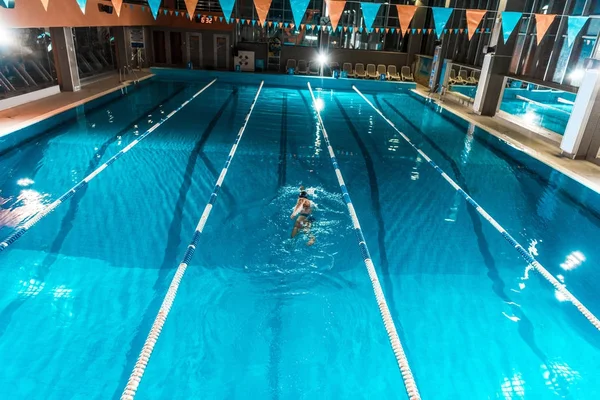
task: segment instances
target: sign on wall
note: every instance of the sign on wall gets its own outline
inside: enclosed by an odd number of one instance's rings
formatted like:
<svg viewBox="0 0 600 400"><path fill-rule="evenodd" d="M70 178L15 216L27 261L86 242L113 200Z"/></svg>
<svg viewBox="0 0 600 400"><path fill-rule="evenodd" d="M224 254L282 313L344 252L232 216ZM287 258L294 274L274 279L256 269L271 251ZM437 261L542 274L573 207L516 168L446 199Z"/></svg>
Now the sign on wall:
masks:
<svg viewBox="0 0 600 400"><path fill-rule="evenodd" d="M130 39L131 47L134 48L144 48L144 32L143 27L130 27Z"/></svg>

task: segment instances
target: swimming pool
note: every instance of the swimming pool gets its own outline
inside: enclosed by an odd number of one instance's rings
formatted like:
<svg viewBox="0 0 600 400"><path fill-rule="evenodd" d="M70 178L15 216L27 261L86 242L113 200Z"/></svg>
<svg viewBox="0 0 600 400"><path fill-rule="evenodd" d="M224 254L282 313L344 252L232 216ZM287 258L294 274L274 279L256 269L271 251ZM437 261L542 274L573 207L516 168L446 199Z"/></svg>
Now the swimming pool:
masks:
<svg viewBox="0 0 600 400"><path fill-rule="evenodd" d="M120 398L171 282L259 88L260 79L231 83L223 76L175 114L170 114L213 80L199 73L195 78L156 78L109 104L80 112L78 118L1 156L2 239L169 115L168 119L0 254L0 358L4 366L0 383L7 398L59 399ZM267 84L262 88L205 227L137 391L136 399L245 398L308 399L408 398L376 301L308 88L275 87ZM374 262L390 311L422 397L436 399L476 398L597 399L600 347L599 332L516 252L413 148L354 91L315 90L319 110ZM481 131L441 112L408 91L365 93L366 97L446 172L596 315L600 312L600 303L594 283L599 279L596 238L600 227L599 213L573 192L571 180L556 172L544 173L534 160L519 161L506 156L512 150ZM290 213L302 184L315 188L317 243L307 248L304 238L290 241ZM597 196L579 188L588 198Z"/></svg>

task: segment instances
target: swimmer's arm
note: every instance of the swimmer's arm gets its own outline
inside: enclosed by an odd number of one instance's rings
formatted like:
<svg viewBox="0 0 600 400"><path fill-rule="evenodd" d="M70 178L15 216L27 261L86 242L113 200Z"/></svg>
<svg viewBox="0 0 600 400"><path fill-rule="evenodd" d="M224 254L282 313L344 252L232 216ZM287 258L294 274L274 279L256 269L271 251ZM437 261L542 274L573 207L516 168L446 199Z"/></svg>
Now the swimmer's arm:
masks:
<svg viewBox="0 0 600 400"><path fill-rule="evenodd" d="M302 207L302 205L299 199L290 217L290 219L294 219L300 212Z"/></svg>

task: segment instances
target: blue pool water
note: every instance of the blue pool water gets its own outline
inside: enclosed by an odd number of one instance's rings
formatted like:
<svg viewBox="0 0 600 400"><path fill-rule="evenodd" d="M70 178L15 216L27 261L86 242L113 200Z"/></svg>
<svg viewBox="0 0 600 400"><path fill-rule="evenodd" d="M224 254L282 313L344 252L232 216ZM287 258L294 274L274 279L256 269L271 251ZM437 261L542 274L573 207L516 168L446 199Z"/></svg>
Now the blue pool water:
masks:
<svg viewBox="0 0 600 400"><path fill-rule="evenodd" d="M138 390L137 399L228 398L319 399L408 398L374 296L307 89L264 86L214 208ZM393 317L421 393L424 399L598 399L600 334L570 303L562 301L551 285L528 267L519 254L354 92L316 91L322 102L321 113L367 241ZM174 274L259 85L253 83L233 85L220 79L5 251L0 254L0 360L4 366L0 381L6 398L57 399L119 399ZM555 172L539 175L532 159L525 163L508 158L501 143L491 143L487 134L447 116L407 92L365 95L527 248L593 312L600 315L597 237L600 226L600 216L568 193L569 179ZM163 82L156 78L130 94L91 111L0 157L3 237L56 198L207 84L209 80ZM304 237L290 241L291 213L300 183L315 188L317 244L307 248Z"/></svg>

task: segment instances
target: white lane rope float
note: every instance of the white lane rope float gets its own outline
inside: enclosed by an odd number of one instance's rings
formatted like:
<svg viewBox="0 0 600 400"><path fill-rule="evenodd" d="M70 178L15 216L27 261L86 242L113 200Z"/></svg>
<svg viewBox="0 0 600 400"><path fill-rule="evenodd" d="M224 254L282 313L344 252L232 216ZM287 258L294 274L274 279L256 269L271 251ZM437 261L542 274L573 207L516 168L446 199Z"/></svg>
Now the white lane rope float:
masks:
<svg viewBox="0 0 600 400"><path fill-rule="evenodd" d="M336 157L330 141L313 92L310 83L307 83L319 123L322 129L323 137L326 143L332 164L334 168L340 188L350 216L364 263L368 273L383 322L396 359L398 364L407 393L410 400L417 400L421 398L412 372L409 363L398 334L386 300L374 265L355 210L345 183Z"/></svg>
<svg viewBox="0 0 600 400"><path fill-rule="evenodd" d="M191 240L170 284L170 285L134 367L127 384L121 396L120 400L133 400L137 392L140 383L151 356L176 297L180 284L189 264L192 259L202 233L227 173L232 160L235 154L262 89L264 81L262 81L247 113L242 126L239 131L223 168L217 180L208 202L205 207Z"/></svg>
<svg viewBox="0 0 600 400"><path fill-rule="evenodd" d="M174 115L197 97L218 80L215 78L191 97L170 113L155 124L136 139L129 144L92 172L52 203L47 206L43 209L31 219L26 222L20 227L16 228L13 232L0 243L0 253L21 237L32 227L54 210L61 204L70 198L79 191L104 170L122 156L143 140Z"/></svg>
<svg viewBox="0 0 600 400"><path fill-rule="evenodd" d="M364 100L415 150L468 202L487 221L516 249L523 259L545 278L564 298L574 305L587 320L598 330L600 330L600 320L587 308L561 283L519 243L487 212L434 162L430 157L419 148L403 133L397 128L393 122L389 119L370 101L354 86L352 87Z"/></svg>

